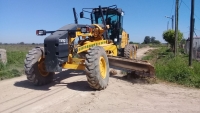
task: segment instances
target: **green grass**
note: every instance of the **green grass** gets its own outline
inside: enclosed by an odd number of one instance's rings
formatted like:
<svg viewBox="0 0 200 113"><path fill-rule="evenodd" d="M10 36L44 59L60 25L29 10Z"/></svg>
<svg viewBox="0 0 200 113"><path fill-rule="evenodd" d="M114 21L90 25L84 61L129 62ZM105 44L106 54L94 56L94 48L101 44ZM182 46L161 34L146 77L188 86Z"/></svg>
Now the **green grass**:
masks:
<svg viewBox="0 0 200 113"><path fill-rule="evenodd" d="M161 80L165 80L171 82L183 85L190 87L193 87L200 88L200 62L193 60L193 64L192 67L189 67L188 64L188 55L181 54L182 52L182 50L180 50L180 52L178 56L176 57L175 58L173 54L169 49L165 48L160 48L156 50L155 50L147 55L147 56L142 59L150 60L152 62L153 60L153 64L155 67L156 73L156 77Z"/></svg>
<svg viewBox="0 0 200 113"><path fill-rule="evenodd" d="M27 52L15 51L8 51L7 54L7 64L5 65L2 63L0 63L0 76L1 80L4 79L10 78L14 77L19 76L22 74L23 74L23 63L25 62L23 62L25 58L25 56Z"/></svg>
<svg viewBox="0 0 200 113"><path fill-rule="evenodd" d="M37 46L44 46L42 45L32 45L28 44L30 45L24 44L25 45L13 44L9 44L7 45L0 45L0 49L6 49L6 51L17 51L26 52L33 48Z"/></svg>
<svg viewBox="0 0 200 113"><path fill-rule="evenodd" d="M151 47L166 47L168 45L164 44L138 44L139 48L143 48L148 46Z"/></svg>
<svg viewBox="0 0 200 113"><path fill-rule="evenodd" d="M153 59L154 56L153 55L149 55L144 57L143 56L142 60L149 60Z"/></svg>
<svg viewBox="0 0 200 113"><path fill-rule="evenodd" d="M0 62L0 78L1 80L15 77L19 76L23 74L24 74L24 60L28 51L38 45L0 45L1 50L2 49L6 49L7 53L7 63L5 66L4 64Z"/></svg>

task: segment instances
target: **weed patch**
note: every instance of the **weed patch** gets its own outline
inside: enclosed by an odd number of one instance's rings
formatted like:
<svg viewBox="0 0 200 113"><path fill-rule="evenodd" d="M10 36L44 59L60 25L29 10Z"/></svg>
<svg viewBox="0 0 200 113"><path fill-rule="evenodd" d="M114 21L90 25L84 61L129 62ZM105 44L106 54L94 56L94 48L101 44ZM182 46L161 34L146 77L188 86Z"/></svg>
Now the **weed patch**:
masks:
<svg viewBox="0 0 200 113"><path fill-rule="evenodd" d="M23 73L23 65L26 53L27 52L17 51L8 51L7 54L7 64L4 64L0 62L0 78L1 80L14 77L19 76Z"/></svg>
<svg viewBox="0 0 200 113"><path fill-rule="evenodd" d="M195 87L200 88L200 62L194 61L193 62L193 66L191 67L188 66L188 55L181 54L183 53L182 51L184 50L180 50L179 56L175 57L172 51L166 48L161 48L156 50L155 50L147 55L147 56L143 58L152 61L153 61L153 65L155 66L156 73L156 77L159 79L164 80L191 87Z"/></svg>

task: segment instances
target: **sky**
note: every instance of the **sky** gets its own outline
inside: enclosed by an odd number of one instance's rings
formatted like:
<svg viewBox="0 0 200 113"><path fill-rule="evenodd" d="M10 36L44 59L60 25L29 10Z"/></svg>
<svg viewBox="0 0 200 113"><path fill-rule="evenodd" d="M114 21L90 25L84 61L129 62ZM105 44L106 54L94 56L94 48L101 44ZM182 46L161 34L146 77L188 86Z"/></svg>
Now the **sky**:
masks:
<svg viewBox="0 0 200 113"><path fill-rule="evenodd" d="M69 24L74 23L74 19L72 7L76 8L76 12L79 14L83 8L92 8L102 6L102 7L107 6L116 5L120 8L125 12L124 19L123 27L129 34L131 41L136 42L142 43L145 36L154 36L158 40L165 43L162 37L162 33L167 29L167 25L170 30L171 26L171 19L164 17L175 15L175 0L0 0L0 42L5 43L17 43L21 42L30 43L43 43L44 39L49 35L43 36L36 36L35 31L38 29L52 30L56 30L60 28L65 25ZM179 0L179 18L178 27L180 31L184 33L184 38L188 38L190 29L189 26L190 26L191 4L191 0ZM195 0L195 31L197 36L200 36L200 0ZM90 20L82 19L78 17L78 22L81 24L90 24ZM167 23L169 22L169 26Z"/></svg>

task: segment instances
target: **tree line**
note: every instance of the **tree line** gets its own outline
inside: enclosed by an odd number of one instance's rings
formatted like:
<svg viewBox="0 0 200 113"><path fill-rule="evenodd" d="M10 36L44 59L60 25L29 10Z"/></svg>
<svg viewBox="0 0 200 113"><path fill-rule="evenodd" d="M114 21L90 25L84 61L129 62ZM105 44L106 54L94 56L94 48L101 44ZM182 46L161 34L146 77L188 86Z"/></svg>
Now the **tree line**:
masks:
<svg viewBox="0 0 200 113"><path fill-rule="evenodd" d="M4 43L0 42L0 45L42 45L44 43L26 43L22 42L16 43Z"/></svg>
<svg viewBox="0 0 200 113"><path fill-rule="evenodd" d="M171 45L171 48L174 48L175 42L175 31L171 29L164 31L162 35L163 39L169 44ZM152 37L148 36L145 36L144 41L143 40L142 44L158 44L162 43L158 40L156 40L156 39L153 35ZM184 44L186 43L186 39L183 38L183 34L179 29L178 31L178 40L177 40L179 45ZM138 44L140 43L135 43L131 41L128 43L133 44Z"/></svg>
<svg viewBox="0 0 200 113"><path fill-rule="evenodd" d="M158 40L156 40L156 38L152 36L153 37L147 36L145 36L144 40L141 44L160 44L162 43ZM130 40L129 44L140 44L140 43L135 42L131 41Z"/></svg>
<svg viewBox="0 0 200 113"><path fill-rule="evenodd" d="M151 37L149 36L145 36L144 40L142 44L158 44L162 43L158 40L155 40L157 39L153 36Z"/></svg>

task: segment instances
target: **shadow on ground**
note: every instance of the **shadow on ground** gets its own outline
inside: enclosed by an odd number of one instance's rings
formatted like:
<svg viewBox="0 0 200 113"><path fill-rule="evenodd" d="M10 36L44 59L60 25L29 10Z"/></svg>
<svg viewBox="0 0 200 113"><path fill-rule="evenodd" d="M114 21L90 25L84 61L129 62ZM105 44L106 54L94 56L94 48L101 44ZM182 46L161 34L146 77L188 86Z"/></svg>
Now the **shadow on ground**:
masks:
<svg viewBox="0 0 200 113"><path fill-rule="evenodd" d="M31 89L36 90L50 90L50 86L51 87L56 85L56 87L63 86L65 86L70 89L80 91L94 91L94 89L90 88L90 87L87 82L87 81L76 80L76 81L68 83L66 83L60 82L63 80L71 77L78 76L85 76L85 72L84 71L74 70L66 70L59 73L54 76L54 81L51 83L46 85L40 86L35 86L27 80L25 80L17 82L14 83L14 86L19 87ZM133 84L137 83L142 84L147 84L151 83L150 79L149 79L142 77L139 76L133 73L131 73L121 76L117 76L122 74L118 72L116 76L112 74L111 75L110 77L123 80L129 82L133 83Z"/></svg>
<svg viewBox="0 0 200 113"><path fill-rule="evenodd" d="M40 86L36 86L32 84L32 83L27 80L25 80L17 82L14 83L14 86L19 87L31 89L38 90L50 90L50 87L57 85L58 86L68 86L66 87L73 90L84 91L92 91L92 90L89 86L87 82L88 81L77 81L69 83L62 83L61 81L68 78L76 76L85 76L85 75L84 71L78 71L80 70L73 71L75 70L66 70L64 71L63 71L59 73L54 76L54 81L51 83L46 85Z"/></svg>
<svg viewBox="0 0 200 113"><path fill-rule="evenodd" d="M83 91L96 91L94 89L90 88L90 87L87 82L88 81L77 81L75 82L67 83L67 87L74 90Z"/></svg>

